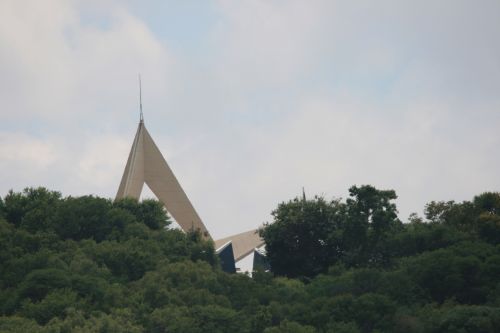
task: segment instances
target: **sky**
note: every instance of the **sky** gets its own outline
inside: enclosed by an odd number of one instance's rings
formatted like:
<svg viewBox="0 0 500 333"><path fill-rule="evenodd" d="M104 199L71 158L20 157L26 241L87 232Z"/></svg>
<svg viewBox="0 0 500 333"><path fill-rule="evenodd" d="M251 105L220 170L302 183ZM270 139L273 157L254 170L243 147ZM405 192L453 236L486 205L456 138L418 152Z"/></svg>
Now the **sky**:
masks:
<svg viewBox="0 0 500 333"><path fill-rule="evenodd" d="M371 184L381 189L394 189L398 195L397 204L403 222L412 211L422 215L425 204L433 200L468 200L485 191L500 191L500 2L496 0L463 1L459 0L386 1L284 0L221 1L1 0L0 5L0 196L31 186L44 186L71 196L91 194L114 199L139 120L137 74L141 73L145 124L213 237L219 238L254 228L272 220L271 212L280 203L301 195L303 186L308 197L345 198L351 185Z"/></svg>

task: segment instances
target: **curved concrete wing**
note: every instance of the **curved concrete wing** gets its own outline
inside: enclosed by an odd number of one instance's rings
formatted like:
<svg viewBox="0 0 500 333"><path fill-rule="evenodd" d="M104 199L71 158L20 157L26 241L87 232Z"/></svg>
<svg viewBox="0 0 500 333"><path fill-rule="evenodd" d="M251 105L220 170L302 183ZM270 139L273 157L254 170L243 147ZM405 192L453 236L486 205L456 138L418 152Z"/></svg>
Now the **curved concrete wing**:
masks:
<svg viewBox="0 0 500 333"><path fill-rule="evenodd" d="M257 230L251 230L246 232L245 232L231 236L221 239L215 241L215 248L217 249L229 242L232 242L234 257L236 262L243 258L254 251L254 249L259 247L264 244L263 240L259 235Z"/></svg>

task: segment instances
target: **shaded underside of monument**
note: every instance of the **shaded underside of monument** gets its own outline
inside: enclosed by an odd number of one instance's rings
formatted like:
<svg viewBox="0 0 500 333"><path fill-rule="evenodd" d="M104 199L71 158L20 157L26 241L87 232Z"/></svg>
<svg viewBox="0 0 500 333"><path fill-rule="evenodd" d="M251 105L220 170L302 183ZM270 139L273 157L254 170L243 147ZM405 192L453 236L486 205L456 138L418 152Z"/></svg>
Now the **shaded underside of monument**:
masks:
<svg viewBox="0 0 500 333"><path fill-rule="evenodd" d="M257 230L251 230L238 234L234 235L214 241L216 250L228 242L231 241L233 245L233 250L235 261L238 261L245 257L254 251L254 249L260 247L264 242L260 237Z"/></svg>

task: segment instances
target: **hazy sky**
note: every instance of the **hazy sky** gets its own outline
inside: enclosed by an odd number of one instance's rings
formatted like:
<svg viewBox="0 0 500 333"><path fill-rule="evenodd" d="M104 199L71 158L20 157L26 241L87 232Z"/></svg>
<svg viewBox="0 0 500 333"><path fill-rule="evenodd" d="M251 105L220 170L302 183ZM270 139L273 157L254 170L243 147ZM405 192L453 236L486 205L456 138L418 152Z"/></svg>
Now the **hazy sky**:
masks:
<svg viewBox="0 0 500 333"><path fill-rule="evenodd" d="M396 189L401 220L414 211L421 213L426 202L433 200L466 200L484 191L500 191L500 0L449 1L309 1L83 1L55 0L40 1L0 0L0 192L3 197L10 188L18 191L28 186L45 186L68 195L94 194L107 197L115 196L139 119L137 72L142 73L145 124L210 231L217 238L254 228L270 220L270 213L279 203L300 195L303 186L308 196L346 197L351 185L371 184L382 189Z"/></svg>

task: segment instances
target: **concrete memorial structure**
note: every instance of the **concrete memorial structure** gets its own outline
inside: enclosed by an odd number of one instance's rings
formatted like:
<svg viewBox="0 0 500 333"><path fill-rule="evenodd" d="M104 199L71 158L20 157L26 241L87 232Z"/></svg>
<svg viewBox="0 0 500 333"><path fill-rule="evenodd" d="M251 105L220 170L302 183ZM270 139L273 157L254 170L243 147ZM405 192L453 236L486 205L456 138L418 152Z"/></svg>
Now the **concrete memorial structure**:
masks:
<svg viewBox="0 0 500 333"><path fill-rule="evenodd" d="M219 248L225 244L230 241L233 243L233 250L235 261L238 261L242 259L253 252L255 248L260 247L263 243L263 241L258 234L257 230L251 230L246 232L245 232L231 236L221 239L215 241L215 248Z"/></svg>
<svg viewBox="0 0 500 333"><path fill-rule="evenodd" d="M116 197L117 200L122 198L129 197L139 199L144 183L146 183L159 200L162 202L169 213L176 221L184 231L193 230L199 230L205 237L210 238L210 234L198 215L178 181L145 127L143 119L141 118L133 143L118 191Z"/></svg>
<svg viewBox="0 0 500 333"><path fill-rule="evenodd" d="M142 100L140 100L140 121L129 155L116 197L116 200L129 197L139 200L144 184L148 185L151 190L165 207L167 211L175 220L184 231L197 230L207 239L212 239L208 230L191 203L174 174L147 130L145 126L142 111ZM253 253L254 249L260 247L263 243L256 230L249 231L215 241L215 248L223 263L223 268L227 271L235 272L235 263L248 255Z"/></svg>

